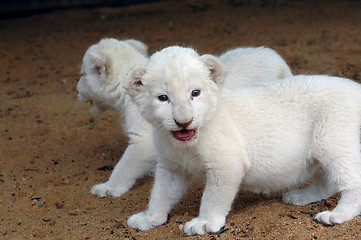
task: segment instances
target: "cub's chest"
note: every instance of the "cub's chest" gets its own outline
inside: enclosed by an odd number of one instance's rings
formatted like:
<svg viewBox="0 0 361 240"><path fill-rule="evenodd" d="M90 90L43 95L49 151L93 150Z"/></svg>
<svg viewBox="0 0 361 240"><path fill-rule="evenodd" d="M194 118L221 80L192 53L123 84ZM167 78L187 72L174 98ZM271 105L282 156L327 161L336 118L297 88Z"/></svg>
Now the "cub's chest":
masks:
<svg viewBox="0 0 361 240"><path fill-rule="evenodd" d="M190 175L193 177L201 177L205 175L204 159L196 152L191 151L188 149L173 149L173 151L169 153L167 157L159 159L164 163L167 167L173 171L180 172L184 174Z"/></svg>

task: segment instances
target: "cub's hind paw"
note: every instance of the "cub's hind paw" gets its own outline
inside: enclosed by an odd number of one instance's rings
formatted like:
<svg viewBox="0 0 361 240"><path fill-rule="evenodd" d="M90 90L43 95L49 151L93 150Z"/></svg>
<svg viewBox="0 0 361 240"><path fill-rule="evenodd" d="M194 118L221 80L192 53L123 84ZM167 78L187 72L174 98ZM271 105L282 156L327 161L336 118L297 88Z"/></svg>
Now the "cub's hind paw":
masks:
<svg viewBox="0 0 361 240"><path fill-rule="evenodd" d="M303 206L311 203L316 202L323 199L323 197L314 193L310 191L309 192L307 188L306 189L302 189L294 190L288 192L284 194L282 200L286 203Z"/></svg>

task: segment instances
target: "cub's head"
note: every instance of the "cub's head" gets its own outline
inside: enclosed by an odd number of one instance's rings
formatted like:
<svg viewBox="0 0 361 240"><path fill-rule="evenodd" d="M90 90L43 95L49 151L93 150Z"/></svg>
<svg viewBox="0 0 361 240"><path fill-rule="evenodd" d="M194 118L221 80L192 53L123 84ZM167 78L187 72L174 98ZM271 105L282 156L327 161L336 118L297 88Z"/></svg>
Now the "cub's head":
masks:
<svg viewBox="0 0 361 240"><path fill-rule="evenodd" d="M143 116L147 120L161 132L177 144L182 143L190 144L195 143L201 129L212 117L217 107L218 98L224 79L223 65L217 58L211 55L205 55L199 56L193 49L173 46L156 53L152 56L146 65L134 68L127 78L126 88L135 101Z"/></svg>
<svg viewBox="0 0 361 240"><path fill-rule="evenodd" d="M117 102L123 93L123 88L118 86L122 85L125 78L130 69L136 65L143 65L147 60L147 46L139 41L130 39L128 40L121 41L114 39L103 39L99 42L89 47L84 56L81 69L82 76L79 81L77 87L79 101L85 102L90 101L90 111L93 113L101 113L110 107L117 108Z"/></svg>

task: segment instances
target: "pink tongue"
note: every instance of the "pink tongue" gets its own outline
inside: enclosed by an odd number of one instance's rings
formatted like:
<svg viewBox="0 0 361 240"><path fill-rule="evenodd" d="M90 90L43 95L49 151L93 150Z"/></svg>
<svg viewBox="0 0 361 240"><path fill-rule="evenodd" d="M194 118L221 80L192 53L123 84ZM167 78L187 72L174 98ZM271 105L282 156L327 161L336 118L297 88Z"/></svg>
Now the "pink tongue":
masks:
<svg viewBox="0 0 361 240"><path fill-rule="evenodd" d="M173 134L176 139L182 141L187 141L191 139L192 139L195 134L195 130L193 129L191 130L187 130L173 131Z"/></svg>

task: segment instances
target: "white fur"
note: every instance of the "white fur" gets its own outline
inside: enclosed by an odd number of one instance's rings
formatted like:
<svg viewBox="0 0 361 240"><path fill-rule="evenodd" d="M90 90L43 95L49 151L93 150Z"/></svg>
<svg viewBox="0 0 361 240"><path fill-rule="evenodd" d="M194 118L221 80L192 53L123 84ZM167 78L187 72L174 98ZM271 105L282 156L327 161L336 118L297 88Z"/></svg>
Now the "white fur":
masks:
<svg viewBox="0 0 361 240"><path fill-rule="evenodd" d="M98 43L90 47L86 52L83 59L82 72L83 75L78 84L79 100L84 101L91 101L90 111L93 113L101 113L110 107L118 110L125 119L125 124L124 129L129 138L129 146L115 168L109 179L106 183L98 184L92 187L91 193L96 194L103 197L107 195L114 196L120 196L129 190L133 185L136 179L150 172L154 171L154 166L156 162L155 151L151 138L151 127L148 122L143 119L133 103L129 101L129 98L123 86L123 82L125 77L132 67L145 64L147 60L147 49L146 45L136 40L128 39L130 40L121 41L114 39L103 39ZM274 50L262 47L256 48L238 48L228 51L220 56L220 58L227 68L227 77L226 87L233 88L251 83L279 79L292 75L288 66L285 62Z"/></svg>
<svg viewBox="0 0 361 240"><path fill-rule="evenodd" d="M290 191L284 195L283 200L288 203L302 205L328 198L336 193L341 193L341 198L335 210L318 213L314 219L326 225L338 224L351 219L361 213L361 164L360 141L361 111L361 85L346 79L326 76L295 76L284 80L250 85L234 90L221 90L225 74L221 63L217 58L207 55L200 56L190 48L170 47L153 55L147 65L134 70L126 85L143 115L153 126L153 136L158 155L155 180L147 210L131 216L128 220L128 226L142 230L147 230L164 223L168 214L185 192L192 177L204 177L206 182L198 217L185 224L184 231L189 235L220 231L239 187L259 193L281 193L296 187L308 180L312 180L311 184L304 189ZM181 129L185 133L196 132L190 140L180 141L175 138ZM199 96L193 96L194 90L200 90Z"/></svg>
<svg viewBox="0 0 361 240"><path fill-rule="evenodd" d="M241 48L237 48L224 52L219 58L223 64L227 73L230 73L225 82L224 87L233 88L236 86L242 86L246 84L251 84L257 82L265 82L270 80L281 79L292 76L290 68L280 55L272 49L264 47L243 47Z"/></svg>
<svg viewBox="0 0 361 240"><path fill-rule="evenodd" d="M91 101L90 111L93 113L100 113L109 108L113 108L120 112L124 119L124 130L129 138L129 144L120 160L116 165L108 181L104 183L93 186L89 192L103 197L108 195L113 196L120 196L129 190L134 184L137 178L146 174L156 160L154 145L152 144L150 132L151 126L141 117L137 108L123 88L123 81L132 67L144 64L148 60L147 55L147 46L139 41L130 39L122 41L114 39L103 39L98 43L89 47L84 56L81 70L82 76L78 84L77 88L80 101Z"/></svg>

